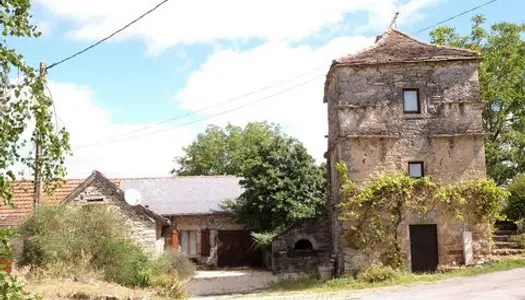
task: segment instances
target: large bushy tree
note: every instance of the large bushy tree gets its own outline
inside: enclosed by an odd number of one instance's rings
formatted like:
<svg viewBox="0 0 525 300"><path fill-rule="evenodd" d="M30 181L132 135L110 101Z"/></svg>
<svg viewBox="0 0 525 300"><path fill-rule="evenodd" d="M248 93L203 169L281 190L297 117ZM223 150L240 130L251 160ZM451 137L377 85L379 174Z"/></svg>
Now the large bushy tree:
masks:
<svg viewBox="0 0 525 300"><path fill-rule="evenodd" d="M277 125L264 122L253 122L242 128L238 126L229 125L224 128L213 126L208 127L204 133L197 136L196 140L189 146L185 148L186 156L175 158L179 166L172 172L179 175L234 175L242 177L240 183L245 190L239 199L233 199L225 204L225 208L231 211L239 221L259 230L265 230L272 231L302 219L314 217L323 212L325 204L326 181L325 176L325 166L316 165L315 161L308 153L305 147L296 139L285 135Z"/></svg>
<svg viewBox="0 0 525 300"><path fill-rule="evenodd" d="M261 145L267 143L274 137L281 135L281 131L278 125L265 122L252 122L247 124L244 128L229 124L223 128L213 125L208 126L204 132L198 135L196 139L188 146L183 148L185 156L174 158L177 166L171 173L181 175L241 175L246 165L247 157Z"/></svg>
<svg viewBox="0 0 525 300"><path fill-rule="evenodd" d="M482 99L487 101L483 115L484 130L488 133L486 140L486 159L488 175L494 179L498 184L504 184L519 174L525 171L525 30L525 24L502 22L496 23L488 29L485 28L485 18L480 15L473 17L471 34L464 36L460 35L454 28L445 26L437 28L431 32L432 43L472 49L483 55L483 60L479 69L479 76Z"/></svg>

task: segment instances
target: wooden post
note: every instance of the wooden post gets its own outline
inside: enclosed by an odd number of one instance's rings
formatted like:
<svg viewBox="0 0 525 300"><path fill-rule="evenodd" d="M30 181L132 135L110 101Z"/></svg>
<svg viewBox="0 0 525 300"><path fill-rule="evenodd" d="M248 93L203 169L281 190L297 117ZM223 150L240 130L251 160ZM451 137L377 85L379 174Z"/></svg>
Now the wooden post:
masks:
<svg viewBox="0 0 525 300"><path fill-rule="evenodd" d="M38 208L42 204L43 188L41 173L41 161L42 151L40 143L40 138L41 137L37 136L35 142L35 158L34 191L34 201L33 205L34 209ZM44 62L40 62L40 77L45 78L47 71L47 64Z"/></svg>

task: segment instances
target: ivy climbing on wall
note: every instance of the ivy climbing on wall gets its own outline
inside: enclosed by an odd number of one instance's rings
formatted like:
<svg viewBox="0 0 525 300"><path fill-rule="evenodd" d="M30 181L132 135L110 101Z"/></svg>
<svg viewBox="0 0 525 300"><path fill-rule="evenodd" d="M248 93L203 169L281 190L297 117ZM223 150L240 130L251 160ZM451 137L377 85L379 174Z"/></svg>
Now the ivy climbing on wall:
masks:
<svg viewBox="0 0 525 300"><path fill-rule="evenodd" d="M398 268L405 266L405 257L398 232L399 227L410 214L417 214L422 216L438 209L441 214L449 214L471 226L490 223L499 218L504 202L508 195L505 190L497 186L492 179L480 179L445 185L431 181L429 177L413 178L403 174L384 174L364 187L360 187L349 178L346 165L341 162L336 166L342 183L341 189L342 203L340 204L342 211L341 219L346 223L345 238L349 247L365 251L376 251L381 248L381 260L383 264Z"/></svg>

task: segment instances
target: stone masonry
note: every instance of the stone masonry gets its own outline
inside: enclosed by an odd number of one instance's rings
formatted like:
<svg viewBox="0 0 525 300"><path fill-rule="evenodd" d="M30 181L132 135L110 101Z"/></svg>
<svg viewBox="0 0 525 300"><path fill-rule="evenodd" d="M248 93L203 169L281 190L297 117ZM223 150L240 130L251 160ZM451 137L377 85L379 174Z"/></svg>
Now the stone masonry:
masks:
<svg viewBox="0 0 525 300"><path fill-rule="evenodd" d="M172 216L171 219L174 229L181 231L196 231L196 255L189 257L196 259L201 264L216 268L218 259L217 246L218 230L245 230L245 225L236 223L229 214L224 213L220 214L216 214L210 214L186 215ZM210 255L206 257L200 254L204 252L202 246L202 230L209 230L209 243L210 247L209 251Z"/></svg>
<svg viewBox="0 0 525 300"><path fill-rule="evenodd" d="M330 232L330 223L328 218L324 217L318 217L320 218L301 221L290 227L275 238L272 243L272 269L274 273L317 273L319 266L328 264L330 260L331 247ZM306 241L310 243L312 249L305 249L300 247L301 243Z"/></svg>
<svg viewBox="0 0 525 300"><path fill-rule="evenodd" d="M107 205L109 209L113 209L118 213L124 215L129 225L131 235L146 251L152 254L157 254L162 252L164 248L164 239L161 234L162 226L152 219L134 209L125 202L122 195L111 185L103 179L96 178L78 194L69 202L79 205Z"/></svg>
<svg viewBox="0 0 525 300"><path fill-rule="evenodd" d="M433 180L447 183L485 177L484 138L482 123L482 111L484 104L480 99L480 93L477 70L480 57L475 53L465 50L434 46L416 40L392 28L380 38L373 47L363 52L345 57L333 63L327 75L324 100L328 105L328 117L329 127L327 159L329 167L332 225L333 250L337 257L339 270L350 270L358 268L356 260L360 253L345 246L342 237L345 225L339 220L340 184L335 166L339 161L346 162L351 179L363 186L383 173L396 172L407 172L409 161L424 162L424 174ZM410 266L410 241L408 227L412 224L437 224L439 265L463 264L463 252L462 235L466 224L443 214L437 209L424 217L408 216L407 221L398 228ZM479 257L488 251L488 225L481 228L469 228L473 233L475 257ZM403 110L403 89L418 89L420 112L407 114Z"/></svg>

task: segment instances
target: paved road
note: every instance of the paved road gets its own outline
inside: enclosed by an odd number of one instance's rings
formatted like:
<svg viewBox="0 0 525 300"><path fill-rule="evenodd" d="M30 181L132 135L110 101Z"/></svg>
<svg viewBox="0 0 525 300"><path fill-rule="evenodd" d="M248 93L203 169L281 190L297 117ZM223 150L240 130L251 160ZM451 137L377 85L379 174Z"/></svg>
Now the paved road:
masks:
<svg viewBox="0 0 525 300"><path fill-rule="evenodd" d="M443 299L448 300L482 300L486 299L495 300L525 300L525 269L516 269L510 271L498 272L472 277L468 277L456 278L432 284L420 284L409 287L393 287L381 289L351 291L332 293L310 294L263 295L227 296L208 298L206 299L228 299L251 300L251 299L266 300L274 299L281 300L308 300L329 299L340 300L338 299L367 300L413 300L417 299L432 300L439 300Z"/></svg>

